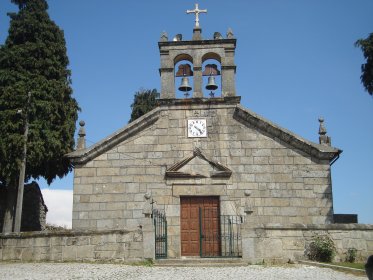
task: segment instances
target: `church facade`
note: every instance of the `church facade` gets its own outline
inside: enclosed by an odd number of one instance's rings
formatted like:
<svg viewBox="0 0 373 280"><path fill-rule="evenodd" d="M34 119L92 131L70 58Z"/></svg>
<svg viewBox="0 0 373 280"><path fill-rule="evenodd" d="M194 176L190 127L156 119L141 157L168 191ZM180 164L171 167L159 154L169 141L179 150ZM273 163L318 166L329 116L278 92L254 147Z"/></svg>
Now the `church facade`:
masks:
<svg viewBox="0 0 373 280"><path fill-rule="evenodd" d="M210 39L203 39L198 16L207 10L201 10L197 7L187 13L195 13L196 19L192 40L183 40L181 33L170 41L164 32L159 40L160 61L161 94L156 108L90 147L86 147L84 121L80 122L77 150L67 155L74 167L73 211L72 230L27 232L0 234L0 261L106 262L129 263L152 259L162 264L187 263L191 265L207 262L236 264L279 263L307 260L312 255L311 244L320 237L333 240L336 251L335 261L344 261L351 251L356 252L356 260L365 261L373 252L373 225L358 224L356 215L334 214L331 175L331 166L339 157L341 150L333 146L320 117L319 144L309 141L243 107L235 88L235 58L236 40L230 29L224 37L216 31Z"/></svg>
<svg viewBox="0 0 373 280"><path fill-rule="evenodd" d="M192 40L183 41L180 36L171 41L163 33L159 43L160 57L161 94L158 107L91 147L85 148L85 131L82 122L77 150L68 156L75 167L74 180L73 230L105 230L142 228L144 218L150 219L155 212L162 212L167 221L161 230L166 232L165 256L172 258L195 256L231 256L255 259L266 257L265 247L274 245L265 239L278 229L297 232L291 239L290 250L302 251L304 225L311 225L325 231L333 221L333 207L331 173L331 163L337 159L342 151L331 146L321 119L320 122L320 143L313 143L275 124L240 105L240 99L235 90L235 55L236 41L230 29L225 39L217 32L212 39L203 39L200 28L196 21ZM221 76L221 96L205 96L203 92L204 76L213 77ZM192 97L176 98L175 80L178 76L182 78L182 85L178 88L186 94L192 88ZM209 79L208 89L217 89L214 80ZM264 236L258 235L257 227L267 232ZM285 250L286 242L273 244ZM193 78L193 87L189 85L188 77ZM158 230L156 225L154 229L156 240ZM205 64L212 61L217 64Z"/></svg>

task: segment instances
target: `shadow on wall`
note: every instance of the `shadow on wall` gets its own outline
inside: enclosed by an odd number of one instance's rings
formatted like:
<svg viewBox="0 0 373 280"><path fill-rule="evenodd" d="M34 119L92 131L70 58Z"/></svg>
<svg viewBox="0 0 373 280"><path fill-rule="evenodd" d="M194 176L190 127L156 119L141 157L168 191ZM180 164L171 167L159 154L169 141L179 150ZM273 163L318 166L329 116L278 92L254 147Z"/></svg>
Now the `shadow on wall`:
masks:
<svg viewBox="0 0 373 280"><path fill-rule="evenodd" d="M48 210L46 205L45 205L43 197L38 184L34 182L25 185L24 194L23 205L21 231L41 231L45 229L46 223L46 214ZM0 185L0 234L2 230L6 204L6 196L7 192L5 186Z"/></svg>
<svg viewBox="0 0 373 280"><path fill-rule="evenodd" d="M0 185L0 233L2 232L4 216L5 212L6 192L5 185L4 187L1 183Z"/></svg>

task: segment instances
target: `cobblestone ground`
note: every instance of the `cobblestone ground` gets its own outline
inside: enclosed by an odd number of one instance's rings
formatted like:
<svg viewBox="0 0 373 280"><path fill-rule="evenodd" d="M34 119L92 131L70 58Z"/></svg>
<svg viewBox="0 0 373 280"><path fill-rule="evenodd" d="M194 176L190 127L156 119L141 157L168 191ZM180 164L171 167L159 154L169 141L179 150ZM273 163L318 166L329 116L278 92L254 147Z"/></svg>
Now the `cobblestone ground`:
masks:
<svg viewBox="0 0 373 280"><path fill-rule="evenodd" d="M138 279L155 280L164 280L168 279L177 280L179 279L192 280L200 279L207 280L211 279L216 280L236 279L255 280L311 279L316 280L336 279L340 280L367 279L364 277L360 277L335 271L330 269L307 266L297 265L289 267L266 267L258 266L236 267L150 267L119 265L103 264L72 264L68 263L56 264L35 263L21 264L14 263L10 264L0 263L0 279L3 280L26 280L73 279L111 279L109 280L123 279L140 280Z"/></svg>

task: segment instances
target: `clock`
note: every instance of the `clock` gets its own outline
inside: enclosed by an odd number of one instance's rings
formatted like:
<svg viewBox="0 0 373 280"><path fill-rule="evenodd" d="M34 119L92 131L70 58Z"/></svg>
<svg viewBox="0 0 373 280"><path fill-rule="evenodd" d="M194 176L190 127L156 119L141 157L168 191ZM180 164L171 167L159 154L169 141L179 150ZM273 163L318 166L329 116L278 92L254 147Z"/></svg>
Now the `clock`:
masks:
<svg viewBox="0 0 373 280"><path fill-rule="evenodd" d="M188 137L192 137L190 138L197 137L207 137L207 130L206 119L189 119L187 123L187 131Z"/></svg>

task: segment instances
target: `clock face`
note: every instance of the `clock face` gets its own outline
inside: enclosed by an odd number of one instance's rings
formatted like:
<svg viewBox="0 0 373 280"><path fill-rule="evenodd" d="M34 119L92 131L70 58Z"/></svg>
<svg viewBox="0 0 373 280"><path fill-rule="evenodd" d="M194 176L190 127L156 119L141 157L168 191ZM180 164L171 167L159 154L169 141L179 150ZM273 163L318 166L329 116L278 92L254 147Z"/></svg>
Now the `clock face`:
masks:
<svg viewBox="0 0 373 280"><path fill-rule="evenodd" d="M187 131L188 129L188 137L207 137L207 130L206 119L189 119L188 122Z"/></svg>

